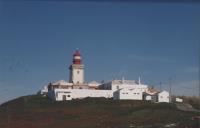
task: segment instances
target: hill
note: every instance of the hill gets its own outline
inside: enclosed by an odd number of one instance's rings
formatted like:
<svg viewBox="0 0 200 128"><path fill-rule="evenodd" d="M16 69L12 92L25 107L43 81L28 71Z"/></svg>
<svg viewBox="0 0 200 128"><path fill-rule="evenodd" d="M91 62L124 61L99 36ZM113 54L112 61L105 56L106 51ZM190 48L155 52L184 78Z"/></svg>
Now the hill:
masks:
<svg viewBox="0 0 200 128"><path fill-rule="evenodd" d="M119 101L110 99L98 98L88 98L80 100L75 100L62 102L58 102L52 101L45 97L38 95L31 95L18 98L3 104L0 107L0 128L134 128L138 127L143 128L154 128L171 127L182 128L187 126L189 128L198 128L198 120L192 120L192 117L200 115L198 112L190 112L182 111L177 109L175 104L159 103L153 103L142 101Z"/></svg>

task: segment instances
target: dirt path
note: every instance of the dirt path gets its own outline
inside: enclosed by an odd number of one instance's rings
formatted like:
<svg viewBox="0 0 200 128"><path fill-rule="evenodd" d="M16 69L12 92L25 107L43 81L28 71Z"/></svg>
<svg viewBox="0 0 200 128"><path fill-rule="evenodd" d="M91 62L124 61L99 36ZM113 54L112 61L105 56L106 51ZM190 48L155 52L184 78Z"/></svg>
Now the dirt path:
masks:
<svg viewBox="0 0 200 128"><path fill-rule="evenodd" d="M200 110L194 109L190 104L184 103L176 103L177 108L180 110L187 111L200 112Z"/></svg>

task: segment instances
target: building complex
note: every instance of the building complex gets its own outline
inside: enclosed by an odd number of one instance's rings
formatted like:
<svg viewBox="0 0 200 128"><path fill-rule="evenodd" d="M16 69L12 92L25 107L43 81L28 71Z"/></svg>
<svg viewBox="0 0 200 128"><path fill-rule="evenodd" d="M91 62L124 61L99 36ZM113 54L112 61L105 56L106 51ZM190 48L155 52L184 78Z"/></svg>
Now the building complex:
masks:
<svg viewBox="0 0 200 128"><path fill-rule="evenodd" d="M71 100L76 99L80 99L88 97L97 97L112 98L115 100L146 100L156 102L169 102L169 94L167 91L163 91L150 87L147 85L145 85L140 82L140 77L138 81L132 80L126 80L123 78L120 80L113 80L109 82L99 83L95 81L94 81L87 83L84 80L84 65L82 62L81 54L77 49L73 55L73 61L69 68L70 71L69 76L69 82L62 80L50 83L41 90L41 94L45 94L46 95L51 99L57 101Z"/></svg>

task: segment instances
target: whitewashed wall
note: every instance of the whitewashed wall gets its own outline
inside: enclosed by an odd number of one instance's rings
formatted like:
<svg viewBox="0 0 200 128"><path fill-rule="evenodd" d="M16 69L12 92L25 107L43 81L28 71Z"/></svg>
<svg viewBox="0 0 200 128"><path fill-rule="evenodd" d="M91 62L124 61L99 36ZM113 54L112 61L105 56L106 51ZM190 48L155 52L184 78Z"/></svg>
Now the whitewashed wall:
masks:
<svg viewBox="0 0 200 128"><path fill-rule="evenodd" d="M145 85L136 85L122 84L112 84L111 87L112 90L115 91L116 91L120 89L127 88L133 88L141 90L139 91L143 91L143 92L147 90L147 86Z"/></svg>
<svg viewBox="0 0 200 128"><path fill-rule="evenodd" d="M145 100L149 101L152 100L152 97L149 95L145 97Z"/></svg>
<svg viewBox="0 0 200 128"><path fill-rule="evenodd" d="M51 99L58 101L62 101L63 99L63 95L67 96L66 97L66 100L78 99L79 98L94 97L99 97L112 98L113 96L113 94L111 90L97 90L81 89L55 89L55 90L47 95L50 97L52 97ZM53 97L54 95L55 97L54 99Z"/></svg>
<svg viewBox="0 0 200 128"><path fill-rule="evenodd" d="M125 100L142 100L143 98L143 91L142 91L139 89L122 89L120 90L119 90L115 92L114 93L114 98L113 96L114 99Z"/></svg>
<svg viewBox="0 0 200 128"><path fill-rule="evenodd" d="M165 102L169 103L169 92L165 91L163 91L159 93L158 96L158 102Z"/></svg>
<svg viewBox="0 0 200 128"><path fill-rule="evenodd" d="M99 97L112 98L113 96L112 91L110 90L95 90L81 89L73 89L72 92L72 97L75 98L84 97L82 98L89 97Z"/></svg>
<svg viewBox="0 0 200 128"><path fill-rule="evenodd" d="M180 98L176 98L175 101L178 102L183 102L183 99Z"/></svg>
<svg viewBox="0 0 200 128"><path fill-rule="evenodd" d="M73 83L84 83L84 69L78 69L74 68L73 70L72 68L72 75L71 73L72 77L71 75Z"/></svg>

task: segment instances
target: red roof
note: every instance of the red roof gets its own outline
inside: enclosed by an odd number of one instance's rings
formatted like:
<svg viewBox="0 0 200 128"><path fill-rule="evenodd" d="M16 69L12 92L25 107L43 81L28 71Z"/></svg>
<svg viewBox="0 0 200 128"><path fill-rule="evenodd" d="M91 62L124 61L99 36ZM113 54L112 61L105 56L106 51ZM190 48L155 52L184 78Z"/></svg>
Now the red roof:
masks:
<svg viewBox="0 0 200 128"><path fill-rule="evenodd" d="M81 56L80 52L79 52L77 49L73 55L74 56Z"/></svg>

